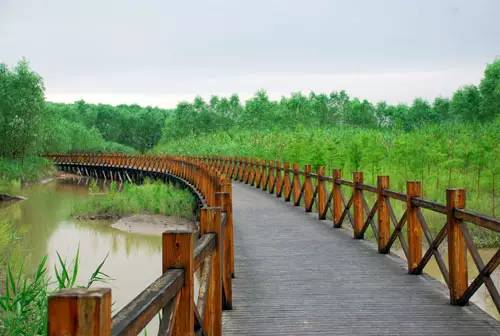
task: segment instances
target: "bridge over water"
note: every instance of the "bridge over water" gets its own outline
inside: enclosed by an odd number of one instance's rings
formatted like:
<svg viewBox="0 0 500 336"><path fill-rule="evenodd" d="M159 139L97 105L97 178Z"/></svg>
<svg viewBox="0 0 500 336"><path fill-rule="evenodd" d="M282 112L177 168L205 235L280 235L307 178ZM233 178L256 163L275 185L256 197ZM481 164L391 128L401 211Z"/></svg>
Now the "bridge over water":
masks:
<svg viewBox="0 0 500 336"><path fill-rule="evenodd" d="M389 190L389 177L379 177L377 187L364 184L362 173L354 173L352 181L343 179L339 170L335 170L332 177L325 176L322 166L314 174L309 164L301 172L296 164L292 168L286 163L215 158L145 157L73 155L53 157L59 168L86 175L118 180L139 181L146 176L183 183L198 196L200 204L200 234L196 243L191 240L193 232L168 232L164 234L164 275L113 317L106 307L111 303L106 290L61 292L49 300L49 335L88 335L136 335L159 310L164 311L160 334L262 335L500 335L500 323L468 301L480 286L486 286L494 303L499 307L498 292L490 277L500 262L500 249L490 260L482 261L466 225L476 225L499 233L500 220L465 210L465 191L459 189L447 190L447 205L422 200L419 182L408 182L406 194ZM421 272L432 257L443 272L446 286ZM427 224L424 209L443 215L444 226L434 235ZM479 269L479 275L469 283L467 276L467 250ZM201 269L201 282L198 298L194 297L193 274L196 269ZM407 260L388 252L397 240ZM404 210L399 216L391 202L402 202ZM374 235L375 243L362 239L369 230ZM447 243L447 255L443 256L438 247ZM80 303L71 307L71 299ZM231 185L228 176L236 180ZM76 332L85 325L83 333ZM94 304L83 304L90 299Z"/></svg>

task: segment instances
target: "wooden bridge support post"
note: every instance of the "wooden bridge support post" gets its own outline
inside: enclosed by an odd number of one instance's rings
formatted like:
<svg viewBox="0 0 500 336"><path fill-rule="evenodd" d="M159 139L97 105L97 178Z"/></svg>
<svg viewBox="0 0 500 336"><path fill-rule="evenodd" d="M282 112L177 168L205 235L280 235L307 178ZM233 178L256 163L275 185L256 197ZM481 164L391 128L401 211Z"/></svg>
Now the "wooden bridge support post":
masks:
<svg viewBox="0 0 500 336"><path fill-rule="evenodd" d="M184 284L181 290L179 302L176 313L173 332L173 336L194 336L194 276L193 272L194 264L193 256L194 242L194 232L190 229L178 229L176 230L168 230L163 233L162 238L162 269L164 273L171 268L179 268L184 269Z"/></svg>
<svg viewBox="0 0 500 336"><path fill-rule="evenodd" d="M411 274L416 274L415 270L422 258L422 229L417 214L418 208L413 206L411 200L415 197L421 197L422 194L421 189L421 183L418 181L407 181L407 225L408 247L408 272Z"/></svg>
<svg viewBox="0 0 500 336"><path fill-rule="evenodd" d="M211 257L212 261L212 267L210 271L209 283L207 296L208 300L206 306L206 312L203 324L203 330L205 330L209 336L213 335L218 336L222 335L222 280L223 246L224 243L223 238L224 236L220 219L220 208L202 208L200 215L200 234L214 233L216 236L216 244L215 249Z"/></svg>
<svg viewBox="0 0 500 336"><path fill-rule="evenodd" d="M353 172L353 183L354 181L353 190L353 199L354 221L353 225L354 229L354 239L363 239L365 235L361 232L364 224L364 217L363 196L363 192L359 185L363 183L363 172Z"/></svg>
<svg viewBox="0 0 500 336"><path fill-rule="evenodd" d="M312 169L312 165L308 164L304 166L304 207L306 212L311 212L312 210L312 204L311 204L313 196L312 183L310 173L311 175Z"/></svg>
<svg viewBox="0 0 500 336"><path fill-rule="evenodd" d="M317 169L317 184L316 189L317 187L318 203L318 218L322 220L327 218L326 217L326 194L325 183L323 179L325 171L324 167L320 165Z"/></svg>
<svg viewBox="0 0 500 336"><path fill-rule="evenodd" d="M300 199L301 189L299 171L299 164L297 163L293 163L293 173L292 188L294 200L294 205L299 207L300 203Z"/></svg>
<svg viewBox="0 0 500 336"><path fill-rule="evenodd" d="M111 307L112 303L111 296L111 289L107 288L86 289L75 288L62 290L49 296L48 301L48 336L107 336L111 335Z"/></svg>
<svg viewBox="0 0 500 336"><path fill-rule="evenodd" d="M447 189L446 194L447 221L448 243L449 277L450 301L451 304L455 305L459 304L459 300L467 289L468 285L467 254L467 249L464 237L460 227L462 220L455 218L453 211L456 209L461 209L465 208L466 194L464 189Z"/></svg>
<svg viewBox="0 0 500 336"><path fill-rule="evenodd" d="M391 233L390 232L390 218L389 211L386 198L383 193L384 190L389 189L389 176L377 176L377 206L378 228L378 252L386 254L390 251L385 249L389 241Z"/></svg>
<svg viewBox="0 0 500 336"><path fill-rule="evenodd" d="M336 228L340 228L342 224L340 220L342 216L342 200L341 189L340 191L341 185L336 181L342 179L342 173L340 169L333 169L333 185L332 194L333 192L332 201L332 212L333 226Z"/></svg>

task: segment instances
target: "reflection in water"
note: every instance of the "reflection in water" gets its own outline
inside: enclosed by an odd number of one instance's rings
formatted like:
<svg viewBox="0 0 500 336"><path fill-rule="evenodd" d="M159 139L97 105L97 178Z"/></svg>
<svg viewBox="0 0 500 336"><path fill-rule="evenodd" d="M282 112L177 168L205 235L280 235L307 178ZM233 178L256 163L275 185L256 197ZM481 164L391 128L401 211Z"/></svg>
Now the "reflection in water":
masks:
<svg viewBox="0 0 500 336"><path fill-rule="evenodd" d="M0 244L0 252L4 259L22 260L26 273L33 272L43 255L48 255L49 274L53 275L53 267L57 259L56 250L70 262L80 247L80 265L78 284L86 284L89 276L103 259L108 256L103 271L114 279L104 286L112 287L113 303L113 312L117 312L121 308L161 274L161 238L157 237L128 233L111 228L106 221L83 221L71 219L71 212L75 203L85 197L89 197L86 184L77 184L59 180L43 185L34 185L22 190L22 195L28 197L28 200L15 203L10 206L0 209L0 228L15 232L20 238L15 241L14 246L4 247Z"/></svg>

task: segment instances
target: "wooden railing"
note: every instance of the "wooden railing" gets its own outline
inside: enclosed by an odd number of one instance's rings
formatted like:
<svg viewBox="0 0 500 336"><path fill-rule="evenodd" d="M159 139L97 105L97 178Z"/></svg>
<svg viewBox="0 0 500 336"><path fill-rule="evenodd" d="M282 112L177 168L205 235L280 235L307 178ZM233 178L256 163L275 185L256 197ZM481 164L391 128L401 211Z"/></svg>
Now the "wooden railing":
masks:
<svg viewBox="0 0 500 336"><path fill-rule="evenodd" d="M199 229L170 230L163 233L162 240L162 275L113 316L111 293L109 288L84 289L80 288L62 290L50 296L48 303L48 335L53 336L87 335L100 336L137 335L161 311L161 318L158 335L222 335L222 309L232 309L232 276L234 272L234 261L231 180L215 168L198 159L167 156L84 155L48 155L60 169L85 175L116 180L139 181L145 177L165 179L173 179L189 188L199 199ZM194 273L201 269L199 292L196 300L194 290Z"/></svg>
<svg viewBox="0 0 500 336"><path fill-rule="evenodd" d="M373 186L364 183L362 172L354 172L351 181L342 178L342 170L334 169L331 176L326 176L324 167L318 167L316 172L312 172L312 165L305 165L304 170L299 170L299 165L295 162L290 169L289 162L269 161L241 158L203 157L203 162L234 179L267 191L297 206L303 206L306 212L317 211L319 219L326 219L330 214L335 228L340 228L346 221L352 226L354 239L363 239L366 231L370 227L377 242L379 253L389 253L397 239L407 259L407 266L409 274L420 274L433 256L450 291L450 303L456 305L465 305L476 291L484 284L500 313L500 299L498 291L490 276L500 263L500 249L485 263L478 252L468 228L467 223L489 230L496 234L500 231L500 220L465 209L465 189L447 189L445 205L423 199L421 185L419 181L408 181L405 193L390 190L389 176L378 176L377 185ZM443 215L443 224L434 237L424 215L424 210ZM468 278L467 252L468 250L479 274L469 283ZM448 267L438 248L447 239ZM398 219L392 201L402 202L402 214ZM373 193L373 202L371 207L364 193ZM406 235L402 229L407 226ZM346 188L350 195L345 196Z"/></svg>

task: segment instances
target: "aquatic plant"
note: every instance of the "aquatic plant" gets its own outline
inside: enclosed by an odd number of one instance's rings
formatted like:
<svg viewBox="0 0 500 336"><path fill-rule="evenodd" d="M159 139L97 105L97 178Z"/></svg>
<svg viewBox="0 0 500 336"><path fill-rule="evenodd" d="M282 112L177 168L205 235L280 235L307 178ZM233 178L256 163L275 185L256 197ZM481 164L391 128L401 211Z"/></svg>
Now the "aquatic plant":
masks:
<svg viewBox="0 0 500 336"><path fill-rule="evenodd" d="M56 278L56 282L52 283L47 271L47 256L43 257L39 263L34 275L30 276L26 276L22 266L15 272L13 266L8 264L6 278L3 285L4 289L0 296L0 335L11 336L30 336L47 335L47 307L48 297L53 291L65 288L82 287L88 288L94 284L100 282L106 282L112 278L102 272L102 268L105 262L107 257L97 266L84 286L78 285L76 282L79 269L79 250L79 248L70 264L57 253L58 259L57 263L54 267Z"/></svg>

